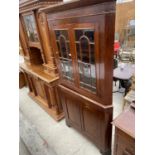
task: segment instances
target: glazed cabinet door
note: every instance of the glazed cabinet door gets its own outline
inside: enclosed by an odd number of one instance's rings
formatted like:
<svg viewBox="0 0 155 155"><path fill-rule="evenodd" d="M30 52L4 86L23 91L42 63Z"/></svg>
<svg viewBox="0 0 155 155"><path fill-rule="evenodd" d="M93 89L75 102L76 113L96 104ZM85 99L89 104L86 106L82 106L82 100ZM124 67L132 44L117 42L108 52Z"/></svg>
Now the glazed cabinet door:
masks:
<svg viewBox="0 0 155 155"><path fill-rule="evenodd" d="M80 89L83 89L93 93L96 93L96 55L98 51L97 50L97 37L95 33L95 25L93 24L76 24L73 29L74 37L74 43L76 56L77 60L76 59L78 71L77 77L78 75L78 85Z"/></svg>
<svg viewBox="0 0 155 155"><path fill-rule="evenodd" d="M66 27L62 26L57 26L59 27L54 28L54 34L56 42L56 52L57 50L56 54L59 58L59 69L62 79L71 84L73 84L74 80L73 69L73 64L74 66L72 56L73 56L71 46L71 42L69 37L70 35L69 27L65 26Z"/></svg>
<svg viewBox="0 0 155 155"><path fill-rule="evenodd" d="M33 42L39 42L39 37L38 36L36 22L35 18L34 13L30 13L23 15L23 22L25 27L25 31L28 38L28 41Z"/></svg>
<svg viewBox="0 0 155 155"><path fill-rule="evenodd" d="M54 37L56 41L55 51L57 51L56 53L59 58L59 71L60 69L62 79L67 79L67 83L69 81L80 90L82 90L90 93L97 94L97 73L96 64L98 57L97 58L98 52L98 44L97 25L95 24L87 23L83 23L81 24L73 24L59 25L51 28L51 31L53 31Z"/></svg>

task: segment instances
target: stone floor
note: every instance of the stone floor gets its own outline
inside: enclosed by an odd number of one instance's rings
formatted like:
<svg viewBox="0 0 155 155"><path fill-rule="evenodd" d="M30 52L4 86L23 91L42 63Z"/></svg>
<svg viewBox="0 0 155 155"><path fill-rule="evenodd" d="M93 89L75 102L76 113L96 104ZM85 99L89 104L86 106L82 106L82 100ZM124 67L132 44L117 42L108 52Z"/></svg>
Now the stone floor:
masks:
<svg viewBox="0 0 155 155"><path fill-rule="evenodd" d="M27 87L22 89L21 88L19 92L20 97L19 101L20 113L20 136L22 140L22 142L20 145L20 151L19 155L101 155L97 147L84 137L78 132L72 128L68 128L65 123L65 119L64 119L58 123L51 118L44 110L27 95L28 91ZM123 94L121 93L113 93L114 116L114 119L122 110L122 104ZM25 151L23 146L26 146L29 151ZM117 90L118 83L117 86L113 88Z"/></svg>
<svg viewBox="0 0 155 155"><path fill-rule="evenodd" d="M20 137L19 148L19 155L31 155L29 151L25 145L25 144L21 138Z"/></svg>

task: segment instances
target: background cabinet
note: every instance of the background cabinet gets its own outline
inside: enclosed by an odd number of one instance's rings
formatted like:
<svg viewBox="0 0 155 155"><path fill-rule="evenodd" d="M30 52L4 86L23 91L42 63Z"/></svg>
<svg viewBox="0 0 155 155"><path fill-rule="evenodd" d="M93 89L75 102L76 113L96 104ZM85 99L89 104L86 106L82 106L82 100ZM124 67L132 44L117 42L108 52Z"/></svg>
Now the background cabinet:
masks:
<svg viewBox="0 0 155 155"><path fill-rule="evenodd" d="M59 82L59 78L57 73L57 69L54 58L52 48L49 44L49 34L47 22L46 15L38 11L43 7L50 5L56 4L57 2L61 2L62 0L25 0L20 0L19 17L20 39L21 46L23 50L24 63L20 64L20 68L24 71L25 77L26 77L29 89L29 95L48 113L56 120L61 120L64 116L61 103L59 97L58 91L57 90L57 86Z"/></svg>
<svg viewBox="0 0 155 155"><path fill-rule="evenodd" d="M134 111L133 107L130 107L124 111L113 121L113 125L115 126L115 133L114 150L114 155L135 155L135 109Z"/></svg>
<svg viewBox="0 0 155 155"><path fill-rule="evenodd" d="M57 121L61 120L64 116L63 110L62 107L62 103L61 103L59 94L57 88L58 90L57 86L59 82L58 83L58 79L53 83L52 84L48 83L41 79L40 79L36 76L30 73L25 70L23 70L23 71L25 75L29 90L29 94L31 98L37 102L45 111Z"/></svg>
<svg viewBox="0 0 155 155"><path fill-rule="evenodd" d="M35 14L31 13L27 15L24 15L23 18L26 31L27 36L29 41L32 42L39 42L39 38L38 37L36 24L34 15Z"/></svg>

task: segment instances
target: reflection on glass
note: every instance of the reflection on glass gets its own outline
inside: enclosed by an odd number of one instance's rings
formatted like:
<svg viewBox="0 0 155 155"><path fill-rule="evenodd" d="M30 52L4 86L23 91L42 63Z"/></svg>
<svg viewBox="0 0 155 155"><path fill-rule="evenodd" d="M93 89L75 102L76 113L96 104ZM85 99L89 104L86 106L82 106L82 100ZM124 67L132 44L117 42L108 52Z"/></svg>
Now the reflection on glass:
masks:
<svg viewBox="0 0 155 155"><path fill-rule="evenodd" d="M69 45L70 43L68 37L68 31L66 30L55 30L56 40L59 53L60 60L62 72L64 78L70 81L73 81L72 66L72 62L70 50L70 45Z"/></svg>
<svg viewBox="0 0 155 155"><path fill-rule="evenodd" d="M65 30L55 30L56 38L56 40L59 40L60 35L64 36L66 39L67 41L68 39L68 32Z"/></svg>
<svg viewBox="0 0 155 155"><path fill-rule="evenodd" d="M89 38L90 43L91 42L94 42L94 30L86 29L82 29L80 30L75 30L75 35L76 41L79 41L81 36L84 35Z"/></svg>
<svg viewBox="0 0 155 155"><path fill-rule="evenodd" d="M36 42L40 41L38 39L37 31L35 23L35 19L34 19L33 15L26 15L28 16L24 16L24 20L26 28L26 32L28 36L29 41Z"/></svg>
<svg viewBox="0 0 155 155"><path fill-rule="evenodd" d="M94 30L88 29L83 29L77 30L76 28L75 33L76 42L75 40L77 54L78 62L79 71L80 81L80 86L92 92L96 92L96 76L95 59L95 51L94 34Z"/></svg>

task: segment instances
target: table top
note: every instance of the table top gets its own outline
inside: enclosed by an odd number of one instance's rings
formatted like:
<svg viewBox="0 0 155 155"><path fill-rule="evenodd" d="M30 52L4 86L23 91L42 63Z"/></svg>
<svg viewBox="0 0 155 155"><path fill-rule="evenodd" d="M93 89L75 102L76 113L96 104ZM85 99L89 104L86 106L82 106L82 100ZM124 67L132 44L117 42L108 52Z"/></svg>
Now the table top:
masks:
<svg viewBox="0 0 155 155"><path fill-rule="evenodd" d="M128 109L124 111L116 118L114 120L112 123L112 124L127 134L133 138L135 138L135 110L131 107L128 108Z"/></svg>
<svg viewBox="0 0 155 155"><path fill-rule="evenodd" d="M120 63L116 69L114 69L113 73L113 77L123 80L128 80L129 79L134 75L135 71L135 65L133 64L121 63L121 65Z"/></svg>

